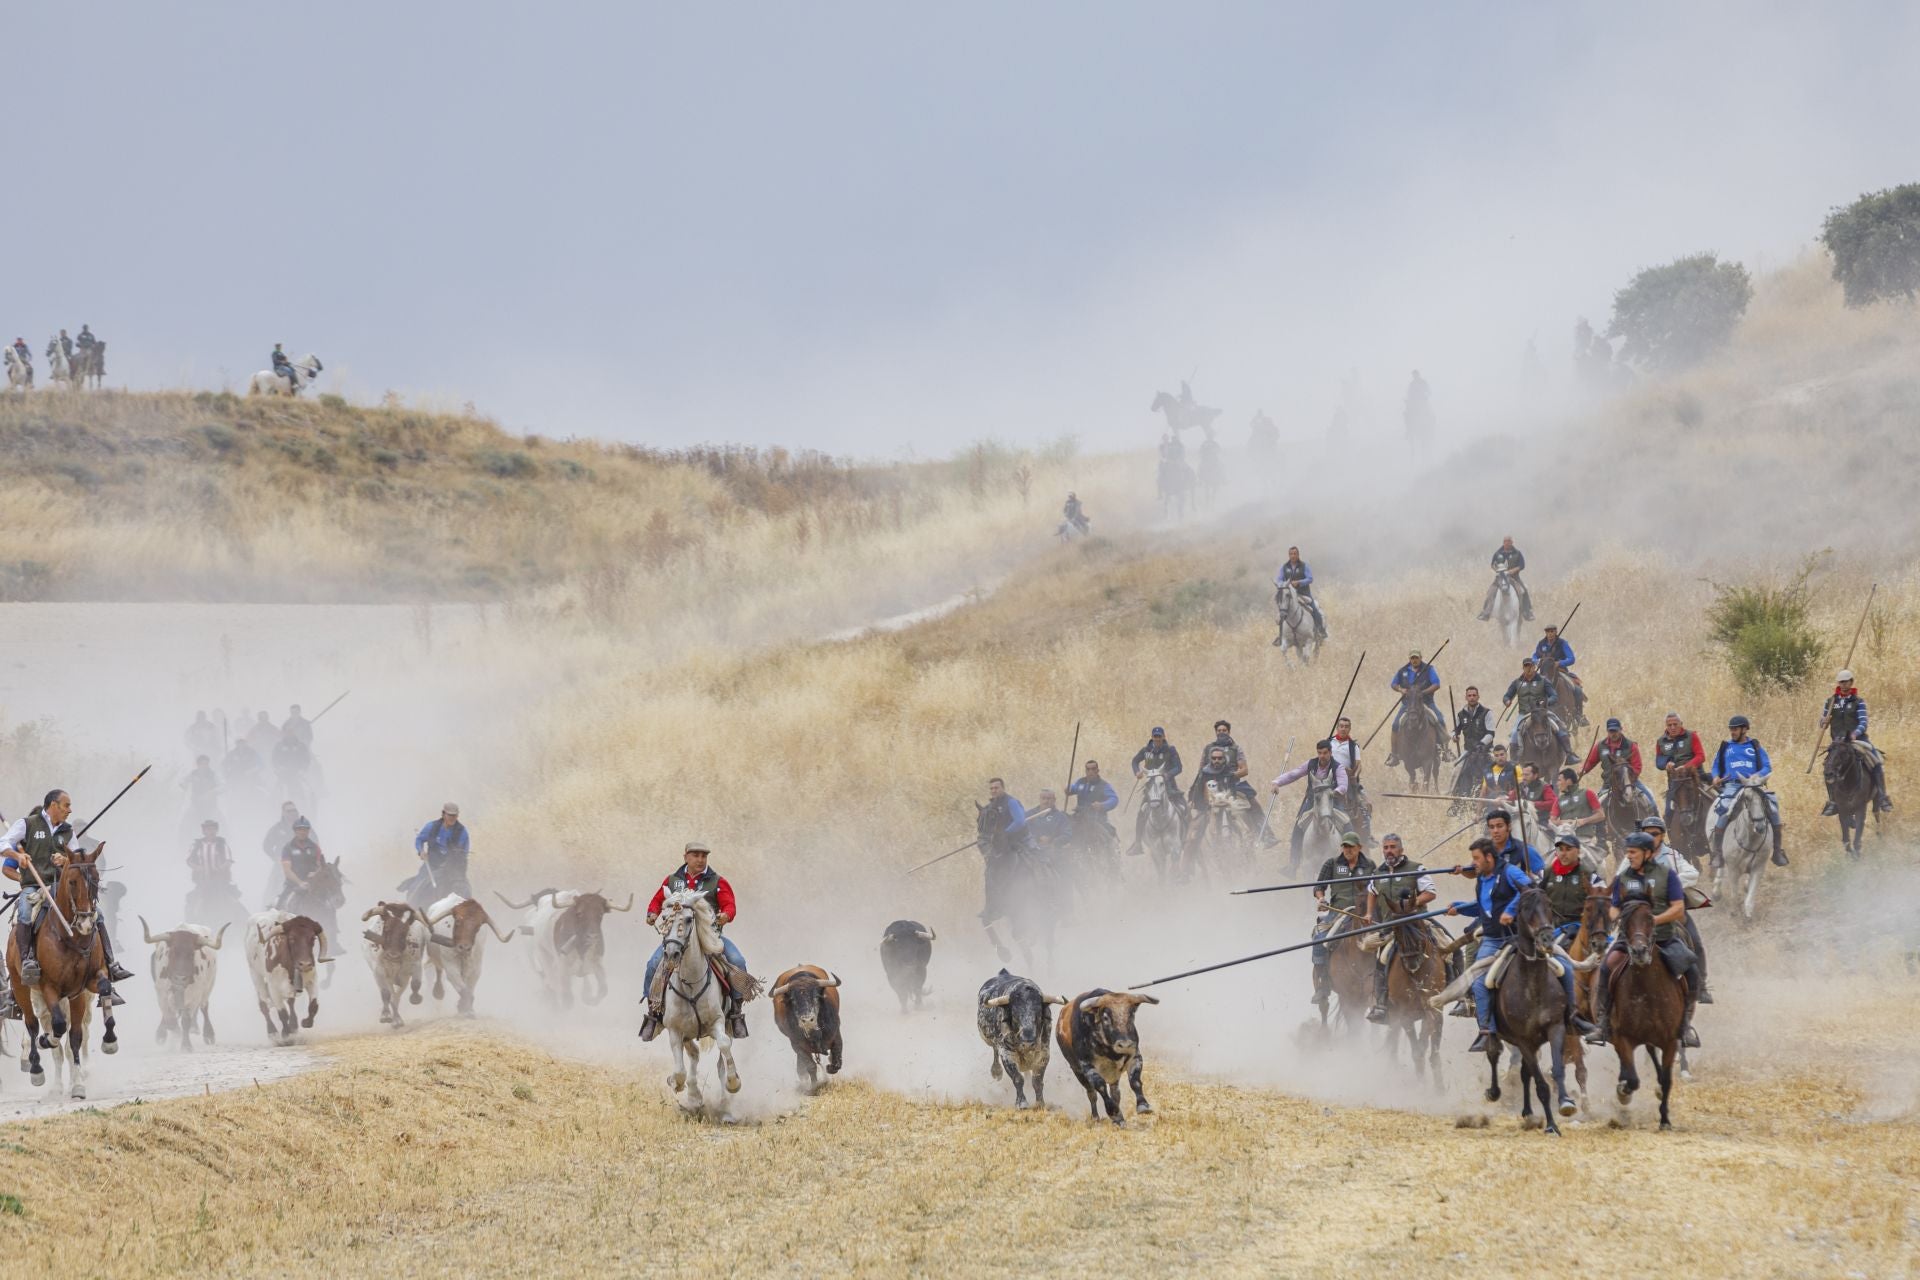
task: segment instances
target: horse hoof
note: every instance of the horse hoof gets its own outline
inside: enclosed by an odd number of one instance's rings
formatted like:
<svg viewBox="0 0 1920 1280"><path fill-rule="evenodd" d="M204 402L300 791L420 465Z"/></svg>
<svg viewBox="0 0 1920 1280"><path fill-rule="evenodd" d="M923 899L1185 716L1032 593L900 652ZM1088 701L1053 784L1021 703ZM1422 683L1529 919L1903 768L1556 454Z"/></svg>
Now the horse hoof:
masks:
<svg viewBox="0 0 1920 1280"><path fill-rule="evenodd" d="M1631 1102L1632 1090L1623 1084L1616 1088L1616 1100L1623 1108Z"/></svg>
<svg viewBox="0 0 1920 1280"><path fill-rule="evenodd" d="M1542 1122L1540 1118L1530 1115L1525 1115L1521 1117L1520 1126L1523 1131L1530 1131L1542 1127Z"/></svg>
<svg viewBox="0 0 1920 1280"><path fill-rule="evenodd" d="M46 1077L44 1072L30 1072L30 1083L37 1087L44 1086Z"/></svg>
<svg viewBox="0 0 1920 1280"><path fill-rule="evenodd" d="M1544 1132L1546 1136L1557 1137L1562 1136L1560 1129L1548 1118L1544 1123Z"/></svg>
<svg viewBox="0 0 1920 1280"><path fill-rule="evenodd" d="M1668 1132L1672 1131L1672 1123L1664 1120L1659 1123L1658 1129L1662 1132Z"/></svg>
<svg viewBox="0 0 1920 1280"><path fill-rule="evenodd" d="M77 1100L83 1100L87 1097L85 1087L76 1084L70 1092L70 1098Z"/></svg>
<svg viewBox="0 0 1920 1280"><path fill-rule="evenodd" d="M685 1084L685 1078L684 1073L674 1073L669 1075L668 1082L672 1091L678 1093L683 1091Z"/></svg>
<svg viewBox="0 0 1920 1280"><path fill-rule="evenodd" d="M418 1005L423 1002L423 997L420 992L416 991L410 994L409 999L409 1004Z"/></svg>
<svg viewBox="0 0 1920 1280"><path fill-rule="evenodd" d="M117 1054L119 1047L117 1040L103 1040L101 1047L104 1053L108 1055L112 1055Z"/></svg>
<svg viewBox="0 0 1920 1280"><path fill-rule="evenodd" d="M1684 1082L1690 1082L1693 1078L1690 1071L1683 1068L1678 1074L1679 1079Z"/></svg>
<svg viewBox="0 0 1920 1280"><path fill-rule="evenodd" d="M741 1086L741 1079L736 1075L729 1075L725 1082L725 1086L728 1093L739 1093Z"/></svg>
<svg viewBox="0 0 1920 1280"><path fill-rule="evenodd" d="M1484 1091L1483 1096L1486 1102L1498 1102L1501 1097L1501 1090L1497 1087L1491 1087Z"/></svg>
<svg viewBox="0 0 1920 1280"><path fill-rule="evenodd" d="M1136 1104L1135 1115L1149 1114L1153 1114L1154 1110L1151 1104L1142 1099Z"/></svg>
<svg viewBox="0 0 1920 1280"><path fill-rule="evenodd" d="M1578 1107L1572 1098L1562 1097L1559 1101L1558 1106L1559 1114L1563 1117L1572 1117L1577 1113Z"/></svg>

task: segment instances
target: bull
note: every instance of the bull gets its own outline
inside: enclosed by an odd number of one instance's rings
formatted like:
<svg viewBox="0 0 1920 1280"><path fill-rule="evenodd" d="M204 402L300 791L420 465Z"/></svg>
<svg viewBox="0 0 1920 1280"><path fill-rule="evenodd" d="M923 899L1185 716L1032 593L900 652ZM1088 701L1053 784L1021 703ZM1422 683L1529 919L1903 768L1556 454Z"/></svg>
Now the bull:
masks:
<svg viewBox="0 0 1920 1280"><path fill-rule="evenodd" d="M1144 1095L1141 1078L1143 1061L1133 1020L1139 1004L1158 1004L1156 997L1095 989L1074 998L1059 1011L1055 1036L1064 1059L1087 1093L1092 1118L1098 1120L1102 1100L1114 1125L1124 1124L1120 1108L1119 1081L1125 1076L1136 1098L1135 1115L1151 1114L1153 1109Z"/></svg>
<svg viewBox="0 0 1920 1280"><path fill-rule="evenodd" d="M564 1009L572 1006L575 981L591 983L593 988L581 995L587 1005L598 1004L608 993L604 964L603 919L607 913L632 911L634 900L631 894L627 905L614 908L603 893L545 889L535 893L527 903L515 904L500 894L501 901L514 910L529 910L521 930L534 938L532 965L545 986L548 997Z"/></svg>
<svg viewBox="0 0 1920 1280"><path fill-rule="evenodd" d="M246 953L261 1012L271 1041L276 1044L290 1043L296 1035L296 1002L303 992L307 998L307 1012L297 1025L311 1030L318 1010L317 964L332 963L334 958L324 954L327 941L323 926L309 917L271 908L251 918L245 935Z"/></svg>
<svg viewBox="0 0 1920 1280"><path fill-rule="evenodd" d="M826 1070L829 1075L838 1073L842 1068L843 1046L840 1018L840 978L814 965L799 965L780 974L769 993L775 1024L792 1046L796 1057L796 1073L803 1088L812 1093L820 1085L818 1057L827 1056Z"/></svg>
<svg viewBox="0 0 1920 1280"><path fill-rule="evenodd" d="M416 1005L422 1002L423 966L431 930L428 918L417 908L405 902L381 902L363 914L362 922L378 921L374 928L363 931L364 952L381 998L382 1009L379 1021L399 1030L405 1026L399 1009L401 992L408 989L408 1002Z"/></svg>
<svg viewBox="0 0 1920 1280"><path fill-rule="evenodd" d="M909 920L896 920L887 926L880 944L880 956L887 979L899 1000L902 1014L907 1013L908 999L912 999L916 1009L922 1008L927 991L926 980L935 932L918 922Z"/></svg>
<svg viewBox="0 0 1920 1280"><path fill-rule="evenodd" d="M992 1054L991 1076L999 1080L1004 1072L1014 1085L1017 1108L1026 1109L1025 1078L1032 1078L1035 1109L1044 1109L1044 1077L1051 1056L1047 1034L1048 1005L1066 1005L1065 997L1045 995L1035 982L1002 969L979 988L976 1022L978 1032Z"/></svg>
<svg viewBox="0 0 1920 1280"><path fill-rule="evenodd" d="M435 930L450 921L450 932L435 932L431 934L428 954L435 972L432 994L437 1001L445 997L445 979L450 978L458 996L458 1013L471 1017L474 1012L474 995L480 975L482 957L486 940L481 930L484 924L503 943L510 942L515 934L502 932L477 900L455 894L434 903L427 912L428 925Z"/></svg>
<svg viewBox="0 0 1920 1280"><path fill-rule="evenodd" d="M207 1045L216 1042L210 1018L209 1005L217 969L217 957L228 925L223 924L217 934L203 925L182 924L155 937L143 917L139 917L145 942L153 947L151 967L160 1015L155 1042L164 1044L169 1031L178 1031L181 1051L191 1051L191 1037L198 1022Z"/></svg>

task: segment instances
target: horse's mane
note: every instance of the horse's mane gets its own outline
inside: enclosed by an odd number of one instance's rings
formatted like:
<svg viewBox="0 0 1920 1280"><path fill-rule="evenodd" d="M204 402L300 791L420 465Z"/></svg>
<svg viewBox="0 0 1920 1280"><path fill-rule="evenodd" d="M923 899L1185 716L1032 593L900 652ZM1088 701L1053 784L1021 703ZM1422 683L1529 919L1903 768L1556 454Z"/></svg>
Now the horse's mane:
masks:
<svg viewBox="0 0 1920 1280"><path fill-rule="evenodd" d="M663 916L665 909L684 907L692 910L695 921L695 931L700 949L704 954L717 955L722 953L723 947L712 907L704 895L697 890L687 889L669 894L663 902Z"/></svg>

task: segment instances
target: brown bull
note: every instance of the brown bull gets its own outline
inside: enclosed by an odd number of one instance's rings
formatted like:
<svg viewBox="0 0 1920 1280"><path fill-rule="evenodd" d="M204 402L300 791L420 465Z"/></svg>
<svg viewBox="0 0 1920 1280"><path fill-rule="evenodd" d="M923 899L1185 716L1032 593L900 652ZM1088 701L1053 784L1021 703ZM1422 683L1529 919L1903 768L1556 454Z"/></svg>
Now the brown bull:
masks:
<svg viewBox="0 0 1920 1280"><path fill-rule="evenodd" d="M1074 998L1060 1010L1056 1026L1056 1041L1065 1060L1087 1093L1092 1118L1098 1120L1100 1103L1104 1101L1109 1118L1117 1125L1123 1124L1118 1090L1119 1082L1125 1076L1136 1098L1135 1115L1152 1114L1153 1108L1144 1095L1141 1076L1143 1065L1134 1019L1139 1004L1158 1004L1156 997L1095 989Z"/></svg>

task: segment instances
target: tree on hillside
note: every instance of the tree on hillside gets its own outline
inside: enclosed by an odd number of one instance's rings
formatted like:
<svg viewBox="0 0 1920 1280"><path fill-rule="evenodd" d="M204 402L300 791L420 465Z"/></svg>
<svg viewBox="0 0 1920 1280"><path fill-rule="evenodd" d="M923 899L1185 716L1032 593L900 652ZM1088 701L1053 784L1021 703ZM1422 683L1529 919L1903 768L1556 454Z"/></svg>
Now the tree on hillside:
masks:
<svg viewBox="0 0 1920 1280"><path fill-rule="evenodd" d="M1920 288L1920 183L1911 183L1861 197L1847 207L1834 209L1825 220L1822 239L1833 256L1833 278L1842 284L1847 305L1856 308L1883 299L1898 298L1913 299Z"/></svg>
<svg viewBox="0 0 1920 1280"><path fill-rule="evenodd" d="M1722 263L1710 252L1680 258L1664 266L1645 269L1615 295L1613 317L1606 336L1625 339L1619 357L1633 365L1668 372L1691 365L1727 341L1751 299L1752 288L1747 271L1739 263Z"/></svg>

